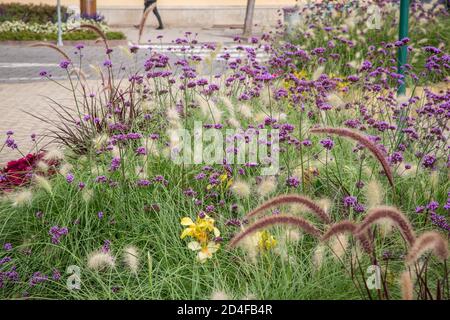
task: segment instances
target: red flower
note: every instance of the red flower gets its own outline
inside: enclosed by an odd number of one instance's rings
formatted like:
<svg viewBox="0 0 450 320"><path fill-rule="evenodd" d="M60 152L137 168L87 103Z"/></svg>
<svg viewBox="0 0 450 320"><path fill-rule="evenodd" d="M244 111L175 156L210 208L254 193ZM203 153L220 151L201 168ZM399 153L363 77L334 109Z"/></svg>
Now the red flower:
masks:
<svg viewBox="0 0 450 320"><path fill-rule="evenodd" d="M30 182L30 177L32 172L36 166L36 163L44 156L44 152L41 152L37 154L29 154L19 159L11 161L7 163L6 167L0 170L0 174L2 175L2 179L0 179L0 190L8 190L14 187L22 186Z"/></svg>

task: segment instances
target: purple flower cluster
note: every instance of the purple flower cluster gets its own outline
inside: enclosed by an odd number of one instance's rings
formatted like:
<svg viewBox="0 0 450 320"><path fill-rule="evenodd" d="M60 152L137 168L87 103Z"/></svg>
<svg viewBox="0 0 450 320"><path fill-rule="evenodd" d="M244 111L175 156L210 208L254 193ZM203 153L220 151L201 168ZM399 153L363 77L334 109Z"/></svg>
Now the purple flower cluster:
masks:
<svg viewBox="0 0 450 320"><path fill-rule="evenodd" d="M68 228L66 227L52 226L49 231L49 235L51 235L51 242L54 244L58 244L60 243L60 239L63 235L67 235L68 233Z"/></svg>

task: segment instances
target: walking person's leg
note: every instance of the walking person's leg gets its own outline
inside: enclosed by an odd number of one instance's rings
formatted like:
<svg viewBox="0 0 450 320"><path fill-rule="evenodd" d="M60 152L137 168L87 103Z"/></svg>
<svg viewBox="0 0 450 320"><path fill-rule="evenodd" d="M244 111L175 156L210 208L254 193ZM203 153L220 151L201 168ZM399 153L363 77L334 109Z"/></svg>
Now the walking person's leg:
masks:
<svg viewBox="0 0 450 320"><path fill-rule="evenodd" d="M153 11L153 12L156 17L158 21L159 25L157 29L158 30L162 30L164 28L163 25L161 17L158 11L157 7L155 7Z"/></svg>
<svg viewBox="0 0 450 320"><path fill-rule="evenodd" d="M163 29L163 25L161 17L158 11L156 5L155 8L154 7L153 12L157 19L159 25L157 29L159 30ZM143 12L145 12L149 7L157 2L156 0L144 0L144 8ZM134 25L135 28L139 28L139 25Z"/></svg>

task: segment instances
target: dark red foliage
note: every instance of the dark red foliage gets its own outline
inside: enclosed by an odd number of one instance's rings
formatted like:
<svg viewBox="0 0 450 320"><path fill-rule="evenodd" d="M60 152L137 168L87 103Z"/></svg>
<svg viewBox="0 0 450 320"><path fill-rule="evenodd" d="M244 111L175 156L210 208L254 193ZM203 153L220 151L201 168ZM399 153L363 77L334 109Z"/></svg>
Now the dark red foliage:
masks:
<svg viewBox="0 0 450 320"><path fill-rule="evenodd" d="M29 154L19 159L8 162L6 166L2 169L0 169L0 191L7 191L13 189L14 187L18 187L26 185L31 181L31 175L36 167L37 162L42 159L46 152L38 152L40 153ZM49 165L56 165L53 160L50 162L45 162ZM55 171L49 172L51 175Z"/></svg>

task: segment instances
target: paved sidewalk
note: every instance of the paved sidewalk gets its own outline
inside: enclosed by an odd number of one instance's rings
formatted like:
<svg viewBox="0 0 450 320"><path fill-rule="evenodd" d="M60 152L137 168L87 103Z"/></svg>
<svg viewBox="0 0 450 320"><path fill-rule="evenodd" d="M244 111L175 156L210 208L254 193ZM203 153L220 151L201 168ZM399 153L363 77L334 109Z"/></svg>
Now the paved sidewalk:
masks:
<svg viewBox="0 0 450 320"><path fill-rule="evenodd" d="M42 115L46 118L53 120L57 119L56 115L52 110L50 106L50 101L45 97L50 97L64 104L71 105L72 101L70 92L62 89L57 84L46 81L27 83L0 84L0 128L1 146L6 138L6 131L11 130L15 131L13 137L18 145L21 152L25 155L36 147L29 136L34 132L37 136L37 140L42 139L44 134L52 127L24 112L27 111L37 115ZM22 157L19 152L5 147L0 154L0 167L7 161ZM50 138L45 138L39 143L40 147L46 143L50 142Z"/></svg>
<svg viewBox="0 0 450 320"><path fill-rule="evenodd" d="M172 28L160 30L156 30L154 27L146 26L143 33L140 44L157 43L174 43L179 38L185 38L185 32L191 32L190 37L195 38L200 43L218 43L229 44L234 43L234 36L241 36L243 31L242 28L231 28L227 27L221 28ZM122 31L130 42L137 44L138 38L138 29L131 27L113 27L114 30ZM265 27L254 27L253 34L255 36L259 36L268 31L273 30L273 28Z"/></svg>

